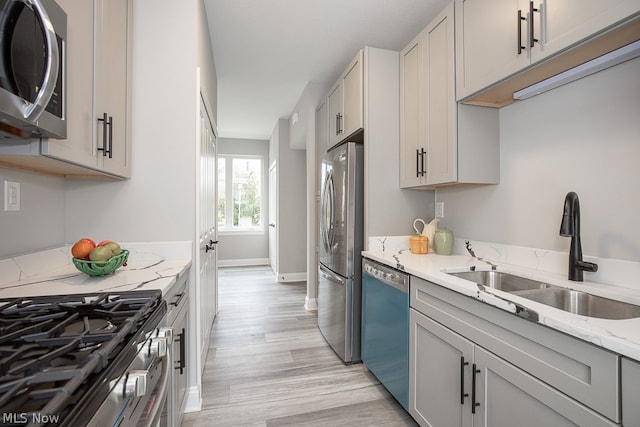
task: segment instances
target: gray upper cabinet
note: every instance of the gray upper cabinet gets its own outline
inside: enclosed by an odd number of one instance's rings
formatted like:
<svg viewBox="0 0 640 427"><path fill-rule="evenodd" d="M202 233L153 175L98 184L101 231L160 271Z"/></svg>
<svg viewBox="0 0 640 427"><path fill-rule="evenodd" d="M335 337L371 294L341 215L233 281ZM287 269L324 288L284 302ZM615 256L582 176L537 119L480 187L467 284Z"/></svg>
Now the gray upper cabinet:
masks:
<svg viewBox="0 0 640 427"><path fill-rule="evenodd" d="M360 49L356 55L335 84L331 88L327 98L329 134L328 133L329 147L331 147L342 141L363 127L363 51Z"/></svg>
<svg viewBox="0 0 640 427"><path fill-rule="evenodd" d="M457 99L481 105L503 106L513 102L512 96L513 92L597 57L638 39L637 21L640 4L637 0L600 1L596 0L455 0L456 26L456 61ZM503 86L497 89L481 95L477 93L499 83Z"/></svg>
<svg viewBox="0 0 640 427"><path fill-rule="evenodd" d="M129 178L131 174L131 98L132 68L132 10L133 0L99 0L89 1L57 0L68 16L68 34L66 47L66 104L67 138L60 140L33 140L27 144L0 146L0 163L6 166L69 177L94 177Z"/></svg>
<svg viewBox="0 0 640 427"><path fill-rule="evenodd" d="M413 39L400 53L400 188L433 188L438 186L468 184L495 184L499 182L499 133L498 112L482 107L458 105L455 98L454 33L454 11L452 3L446 8Z"/></svg>
<svg viewBox="0 0 640 427"><path fill-rule="evenodd" d="M131 78L132 0L96 0L92 2L81 2L61 0L61 6L69 13L68 75L68 140L43 142L43 155L85 166L103 174L124 178L130 177L131 127ZM95 63L91 60L95 56Z"/></svg>

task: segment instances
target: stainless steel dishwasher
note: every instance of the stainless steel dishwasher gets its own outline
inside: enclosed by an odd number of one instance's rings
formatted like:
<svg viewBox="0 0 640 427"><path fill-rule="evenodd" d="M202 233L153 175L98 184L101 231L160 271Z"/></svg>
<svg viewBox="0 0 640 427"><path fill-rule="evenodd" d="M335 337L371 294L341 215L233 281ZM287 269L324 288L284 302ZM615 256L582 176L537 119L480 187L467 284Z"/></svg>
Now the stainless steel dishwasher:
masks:
<svg viewBox="0 0 640 427"><path fill-rule="evenodd" d="M409 350L409 275L371 260L363 258L362 279L362 339L361 343L362 361L404 408L408 410L409 372L408 364Z"/></svg>

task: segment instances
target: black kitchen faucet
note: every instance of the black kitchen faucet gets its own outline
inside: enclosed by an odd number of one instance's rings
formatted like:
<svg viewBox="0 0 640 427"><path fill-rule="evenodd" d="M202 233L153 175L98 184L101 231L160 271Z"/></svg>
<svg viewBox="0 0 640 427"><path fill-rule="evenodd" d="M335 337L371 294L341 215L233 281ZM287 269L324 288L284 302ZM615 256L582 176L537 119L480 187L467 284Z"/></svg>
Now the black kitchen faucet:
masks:
<svg viewBox="0 0 640 427"><path fill-rule="evenodd" d="M563 217L560 228L560 236L571 237L571 243L569 255L568 279L574 281L583 281L583 271L594 272L598 270L597 264L589 262L583 261L582 256L582 252L580 236L580 211L578 195L574 192L569 192L565 197Z"/></svg>

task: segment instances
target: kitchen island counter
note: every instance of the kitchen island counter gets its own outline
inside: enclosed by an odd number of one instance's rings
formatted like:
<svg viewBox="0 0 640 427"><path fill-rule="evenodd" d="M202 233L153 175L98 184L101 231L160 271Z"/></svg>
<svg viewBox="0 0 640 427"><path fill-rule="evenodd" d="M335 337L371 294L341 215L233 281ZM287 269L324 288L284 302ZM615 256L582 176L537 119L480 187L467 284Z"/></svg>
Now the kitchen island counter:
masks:
<svg viewBox="0 0 640 427"><path fill-rule="evenodd" d="M69 245L57 248L0 260L0 299L47 295L80 294L103 292L161 289L164 296L182 275L186 273L191 265L191 242L123 243L122 247L130 251L127 265L120 268L110 275L98 277L91 277L77 270L73 264Z"/></svg>
<svg viewBox="0 0 640 427"><path fill-rule="evenodd" d="M369 250L362 253L365 257L444 287L529 320L565 333L640 362L640 318L617 320L603 319L574 314L529 300L510 293L479 285L464 279L447 274L449 272L467 271L471 269L482 270L489 270L493 267L485 261L466 255L456 254L448 256L432 254L420 255L412 254L408 249L392 248L388 247L384 250ZM504 262L490 261L501 271L545 282L549 284L582 291L609 298L640 305L640 290L636 289L586 281L582 282L572 282L567 280L566 275L525 267Z"/></svg>

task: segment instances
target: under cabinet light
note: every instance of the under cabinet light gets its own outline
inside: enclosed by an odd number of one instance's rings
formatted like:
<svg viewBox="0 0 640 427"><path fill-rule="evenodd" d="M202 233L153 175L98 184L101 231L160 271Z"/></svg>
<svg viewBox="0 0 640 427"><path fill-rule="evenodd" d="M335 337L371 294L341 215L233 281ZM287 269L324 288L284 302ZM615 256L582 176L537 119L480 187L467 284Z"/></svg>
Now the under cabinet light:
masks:
<svg viewBox="0 0 640 427"><path fill-rule="evenodd" d="M527 99L566 84L613 66L640 56L640 40L639 40L580 65L513 93L513 98L519 100Z"/></svg>

